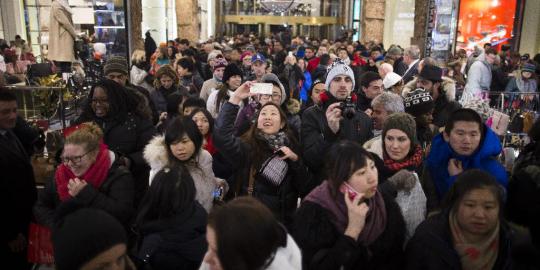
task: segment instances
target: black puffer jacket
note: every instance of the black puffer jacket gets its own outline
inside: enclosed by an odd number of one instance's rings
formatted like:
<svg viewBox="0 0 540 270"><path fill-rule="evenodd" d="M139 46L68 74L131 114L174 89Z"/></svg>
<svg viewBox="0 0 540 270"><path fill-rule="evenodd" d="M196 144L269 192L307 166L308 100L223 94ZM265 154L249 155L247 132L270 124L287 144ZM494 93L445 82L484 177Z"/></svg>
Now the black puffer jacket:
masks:
<svg viewBox="0 0 540 270"><path fill-rule="evenodd" d="M140 233L138 259L148 259L148 265L153 269L160 269L164 270L173 269L182 269L187 270L194 269L198 269L202 261L207 248L206 236L206 223L207 215L205 209L195 201L189 208L182 211L169 219L152 221L141 224ZM140 269L148 269L143 267L137 267Z"/></svg>
<svg viewBox="0 0 540 270"><path fill-rule="evenodd" d="M361 145L372 137L372 123L370 118L362 111L357 111L353 119L348 119L344 118L340 123L340 131L335 135L328 126L326 115L326 111L328 106L338 101L335 98L332 97L321 105L316 105L307 109L302 116L301 140L303 147L303 156L306 164L314 175L313 186L310 187L310 190L320 184L325 177L324 173L324 159L330 148L333 143L343 140L350 140L358 143Z"/></svg>
<svg viewBox="0 0 540 270"><path fill-rule="evenodd" d="M453 246L451 233L449 224L448 211L444 211L431 217L418 226L414 235L409 241L406 250L406 255L407 261L405 269L423 270L434 269L461 270L462 268L459 256ZM511 269L510 253L512 238L514 234L507 224L502 223L500 227L500 240L498 257L493 269Z"/></svg>
<svg viewBox="0 0 540 270"><path fill-rule="evenodd" d="M249 185L250 171L253 165L253 159L251 146L247 143L234 135L234 122L240 106L227 102L223 105L222 110L217 119L213 135L214 143L216 147L232 164L234 173L232 177L233 181L229 182L230 190L238 196L247 194L247 189ZM280 221L287 225L291 224L293 215L297 205L297 199L301 196L305 195L306 187L310 179L301 159L295 162L288 160L288 170L284 180L278 187L271 184L265 179L257 173L255 174L253 196L258 199L270 209ZM264 156L263 160L273 155L273 151L269 147L262 152ZM289 145L288 147L299 156L299 148L295 145ZM254 168L254 172L258 172L260 168Z"/></svg>
<svg viewBox="0 0 540 270"><path fill-rule="evenodd" d="M350 269L379 269L383 270L401 269L403 260L403 246L405 234L405 224L399 207L390 194L382 192L385 204L387 216L386 230L368 247L339 232L332 222L333 216L328 210L313 202L304 202L298 210L291 230L291 234L297 242L303 253L303 268L308 270L315 269L327 270Z"/></svg>
<svg viewBox="0 0 540 270"><path fill-rule="evenodd" d="M115 160L111 166L107 178L97 190L89 184L83 189L70 202L86 207L100 209L105 211L115 217L122 223L127 226L134 213L134 193L133 178L129 171ZM34 208L34 214L38 223L50 227L54 224L55 211L62 203L57 192L56 183L54 178L45 185L45 189L39 192L38 200Z"/></svg>

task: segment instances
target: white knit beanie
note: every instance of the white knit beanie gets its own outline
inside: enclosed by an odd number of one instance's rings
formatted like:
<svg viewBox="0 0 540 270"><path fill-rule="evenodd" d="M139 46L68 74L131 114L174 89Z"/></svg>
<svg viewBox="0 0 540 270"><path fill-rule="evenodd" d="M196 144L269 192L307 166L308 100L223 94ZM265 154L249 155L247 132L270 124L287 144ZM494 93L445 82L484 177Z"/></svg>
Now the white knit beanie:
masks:
<svg viewBox="0 0 540 270"><path fill-rule="evenodd" d="M328 69L325 84L327 90L331 89L330 88L330 84L334 78L335 77L339 75L344 75L350 77L352 81L352 89L354 89L355 85L355 79L354 74L352 68L340 60L334 62Z"/></svg>

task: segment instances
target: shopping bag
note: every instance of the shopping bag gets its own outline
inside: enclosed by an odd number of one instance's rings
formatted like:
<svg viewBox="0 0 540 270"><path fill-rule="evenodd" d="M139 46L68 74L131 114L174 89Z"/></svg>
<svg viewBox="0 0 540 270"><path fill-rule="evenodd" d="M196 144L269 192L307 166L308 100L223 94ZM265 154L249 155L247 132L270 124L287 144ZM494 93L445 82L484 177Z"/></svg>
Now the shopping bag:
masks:
<svg viewBox="0 0 540 270"><path fill-rule="evenodd" d="M509 115L503 113L495 110L493 110L491 118L491 128L497 135L501 136L506 134L509 125L510 119Z"/></svg>
<svg viewBox="0 0 540 270"><path fill-rule="evenodd" d="M53 264L54 262L53 249L51 237L51 230L44 226L35 223L31 223L29 228L28 243L28 249L27 258L29 262L36 264Z"/></svg>
<svg viewBox="0 0 540 270"><path fill-rule="evenodd" d="M427 211L427 204L426 206L427 199L422 188L417 174L415 172L416 181L417 179L415 186L409 191L399 191L396 198L396 203L400 206L406 225L406 240L410 239L413 236L416 229L419 224L424 221Z"/></svg>

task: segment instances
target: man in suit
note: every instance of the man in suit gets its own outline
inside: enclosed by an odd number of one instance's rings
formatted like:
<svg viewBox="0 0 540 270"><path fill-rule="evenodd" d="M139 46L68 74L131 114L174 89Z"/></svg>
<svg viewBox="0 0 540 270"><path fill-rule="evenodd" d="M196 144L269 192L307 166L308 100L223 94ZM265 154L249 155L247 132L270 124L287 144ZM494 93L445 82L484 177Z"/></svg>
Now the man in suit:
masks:
<svg viewBox="0 0 540 270"><path fill-rule="evenodd" d="M418 46L414 45L410 47L405 49L403 57L403 63L405 63L408 67L408 68L403 75L402 78L405 84L412 80L418 73L418 66L420 59L420 50Z"/></svg>
<svg viewBox="0 0 540 270"><path fill-rule="evenodd" d="M0 205L5 227L2 233L2 246L0 250L3 265L8 269L30 269L26 259L26 247L27 243L28 227L32 217L32 209L36 199L37 195L32 167L29 156L24 147L13 131L17 122L17 102L14 94L6 90L0 90L0 170L2 173L1 182Z"/></svg>

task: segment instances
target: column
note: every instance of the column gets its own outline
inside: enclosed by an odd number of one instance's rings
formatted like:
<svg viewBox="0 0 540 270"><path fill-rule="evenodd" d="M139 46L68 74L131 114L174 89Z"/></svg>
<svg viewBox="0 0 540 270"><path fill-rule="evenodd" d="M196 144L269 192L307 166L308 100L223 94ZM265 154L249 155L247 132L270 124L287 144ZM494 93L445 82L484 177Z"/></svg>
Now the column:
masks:
<svg viewBox="0 0 540 270"><path fill-rule="evenodd" d="M540 13L540 1L526 1L524 10L523 19L523 25L522 27L519 52L523 54L528 52L532 58L535 54L540 53L540 31L539 27L540 23L540 16L537 15Z"/></svg>
<svg viewBox="0 0 540 270"><path fill-rule="evenodd" d="M177 22L178 36L181 38L187 38L190 42L195 43L198 41L200 32L199 27L198 4L198 0L176 0L176 10Z"/></svg>
<svg viewBox="0 0 540 270"><path fill-rule="evenodd" d="M414 34L411 40L411 45L415 45L419 46L421 52L425 51L424 50L426 39L426 22L428 14L428 5L430 0L416 0L415 3L414 30Z"/></svg>
<svg viewBox="0 0 540 270"><path fill-rule="evenodd" d="M362 41L367 42L372 40L376 40L378 42L382 42L383 38L384 27L385 7L385 0L364 0L362 4L362 12L363 16L362 21Z"/></svg>

